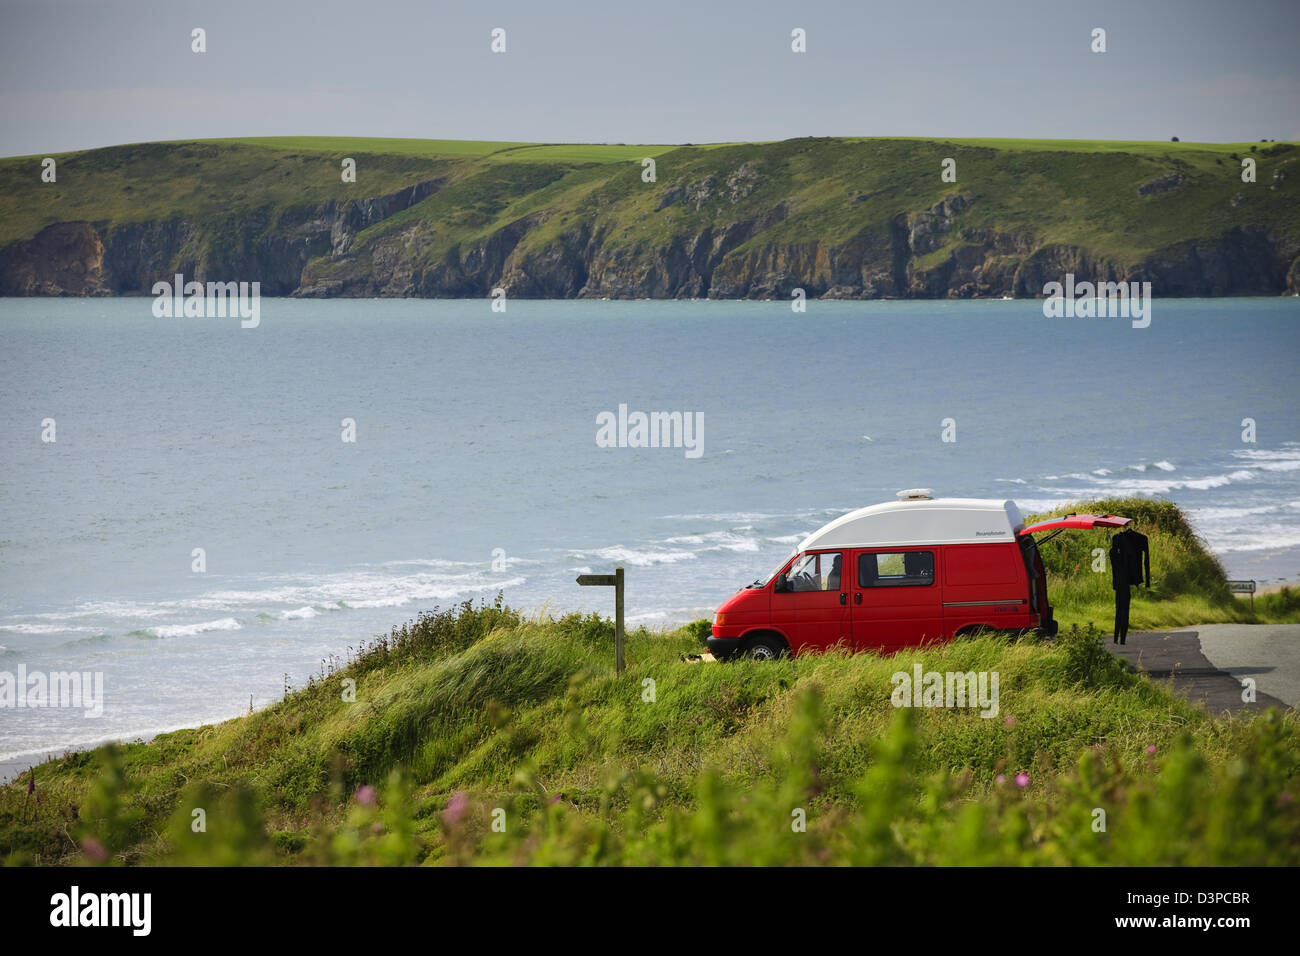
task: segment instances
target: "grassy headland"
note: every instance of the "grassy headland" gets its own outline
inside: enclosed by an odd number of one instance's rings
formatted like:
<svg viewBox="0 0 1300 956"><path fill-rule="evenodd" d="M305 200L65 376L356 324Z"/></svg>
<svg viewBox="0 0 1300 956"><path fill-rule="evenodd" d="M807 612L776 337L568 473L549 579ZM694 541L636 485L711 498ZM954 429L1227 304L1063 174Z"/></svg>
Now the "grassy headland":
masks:
<svg viewBox="0 0 1300 956"><path fill-rule="evenodd" d="M0 857L9 863L351 864L466 863L680 864L1300 864L1300 720L1292 713L1216 720L1125 667L1101 647L1098 632L1067 627L1055 642L985 636L891 656L828 654L772 663L694 664L708 621L666 632L634 631L628 637L626 673L613 674L611 622L594 615L528 619L498 603L423 614L371 643L343 668L251 716L158 736L154 741L76 754L36 768L39 808L26 797L26 776L0 791ZM1142 518L1154 556L1152 599L1134 601L1134 612L1166 617L1232 607L1221 599L1222 574L1172 505L1128 500L1087 505ZM976 708L894 708L892 675L920 663L925 671L998 672L998 712L986 718ZM1099 609L1091 572L1069 567L1090 542L1083 533L1044 551L1056 567L1052 601L1086 618ZM1295 621L1296 608L1267 610Z"/></svg>
<svg viewBox="0 0 1300 956"><path fill-rule="evenodd" d="M1300 291L1300 200L1296 143L1223 144L1060 141L813 138L764 143L694 145L542 144L313 137L269 137L116 146L57 156L57 182L41 182L39 157L0 158L0 294L147 294L153 282L177 272L206 281L261 281L264 295L479 297L498 287L520 297L787 297L796 286L812 296L847 298L1041 295L1043 282L1071 271L1080 279L1151 281L1156 296L1268 294ZM1256 182L1242 183L1241 159L1256 161ZM356 160L356 182L342 181L342 159ZM955 182L941 177L944 159L955 160ZM646 158L656 162L654 181L644 179Z"/></svg>

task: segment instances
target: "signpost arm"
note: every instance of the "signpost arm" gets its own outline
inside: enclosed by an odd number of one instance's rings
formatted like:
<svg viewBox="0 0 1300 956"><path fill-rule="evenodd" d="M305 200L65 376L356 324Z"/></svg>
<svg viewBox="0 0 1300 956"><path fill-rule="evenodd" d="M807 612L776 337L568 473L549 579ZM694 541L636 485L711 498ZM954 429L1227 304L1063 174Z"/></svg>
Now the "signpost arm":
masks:
<svg viewBox="0 0 1300 956"><path fill-rule="evenodd" d="M614 586L616 594L615 623L616 670L620 675L624 669L624 567L617 567L615 573L610 575L582 574L577 577L577 583L581 586Z"/></svg>

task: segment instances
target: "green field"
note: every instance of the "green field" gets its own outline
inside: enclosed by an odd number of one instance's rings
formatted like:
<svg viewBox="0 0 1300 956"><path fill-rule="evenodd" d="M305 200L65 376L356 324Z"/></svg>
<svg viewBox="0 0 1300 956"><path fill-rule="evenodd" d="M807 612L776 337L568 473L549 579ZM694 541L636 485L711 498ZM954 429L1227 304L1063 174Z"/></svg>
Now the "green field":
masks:
<svg viewBox="0 0 1300 956"><path fill-rule="evenodd" d="M251 716L68 757L36 768L39 808L26 796L26 775L0 791L0 857L10 864L680 864L1300 865L1300 719L1293 713L1213 718L1126 667L1103 649L1098 632L1066 627L1055 642L984 635L893 655L827 653L773 662L696 663L708 621L661 633L640 629L628 634L626 673L613 673L611 622L594 615L526 618L498 604L427 613L367 643L353 660ZM1222 576L1171 505L1127 501L1153 541L1165 618L1221 606ZM996 708L894 706L895 674L925 671L999 674ZM1064 608L1089 609L1091 584L1063 572L1074 552L1043 549L1053 569L1052 601ZM1300 607L1291 595L1260 614L1295 621ZM1151 609L1135 598L1135 617Z"/></svg>
<svg viewBox="0 0 1300 956"><path fill-rule="evenodd" d="M1070 140L993 138L955 138L934 140L938 142L948 142L963 146L1012 151L1031 150L1078 153L1115 152L1158 157L1175 157L1184 151L1190 154L1206 152L1228 155L1234 152L1244 154L1282 144L1245 142L1225 143L1150 141Z"/></svg>
<svg viewBox="0 0 1300 956"><path fill-rule="evenodd" d="M203 143L258 146L283 151L312 151L344 156L356 153L434 158L481 158L491 162L527 162L573 164L601 164L639 160L648 156L653 157L677 148L669 145L590 144L549 144L477 141L331 137L254 137L207 140L198 141Z"/></svg>

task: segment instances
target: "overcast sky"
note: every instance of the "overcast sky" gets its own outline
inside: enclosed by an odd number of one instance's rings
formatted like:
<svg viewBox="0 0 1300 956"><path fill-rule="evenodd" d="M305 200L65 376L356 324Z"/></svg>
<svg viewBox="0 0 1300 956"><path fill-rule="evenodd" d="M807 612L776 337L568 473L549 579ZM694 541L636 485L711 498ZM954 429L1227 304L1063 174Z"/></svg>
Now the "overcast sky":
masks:
<svg viewBox="0 0 1300 956"><path fill-rule="evenodd" d="M344 135L558 142L665 143L764 140L810 135L885 135L1234 141L1300 138L1300 3L1295 0L1120 0L956 0L952 2L788 0L709 0L461 2L385 0L29 2L0 1L0 155L23 155L150 140L263 135ZM490 53L491 30L505 28L507 53ZM207 53L191 53L191 29L206 29ZM807 53L791 53L791 29L807 31ZM1090 52L1091 31L1106 29L1107 53Z"/></svg>

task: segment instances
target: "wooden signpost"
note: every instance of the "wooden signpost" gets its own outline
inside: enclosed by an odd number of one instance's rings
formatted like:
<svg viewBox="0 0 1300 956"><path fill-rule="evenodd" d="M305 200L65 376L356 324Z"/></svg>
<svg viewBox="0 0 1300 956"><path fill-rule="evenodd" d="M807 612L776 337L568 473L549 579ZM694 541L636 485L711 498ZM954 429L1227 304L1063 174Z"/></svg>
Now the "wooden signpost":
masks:
<svg viewBox="0 0 1300 956"><path fill-rule="evenodd" d="M624 671L624 567L617 567L614 574L584 574L577 577L577 583L582 586L611 586L615 588L615 638L616 672L620 674Z"/></svg>
<svg viewBox="0 0 1300 956"><path fill-rule="evenodd" d="M1256 591L1256 582L1253 580L1230 580L1227 582L1231 592L1236 593L1248 593L1250 597L1252 612L1254 609L1254 595Z"/></svg>

